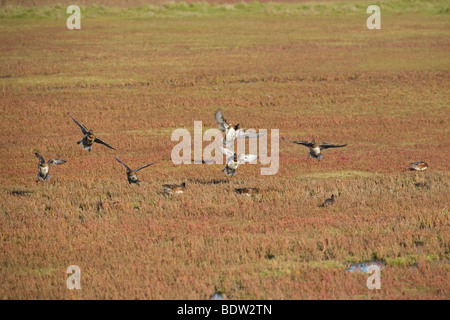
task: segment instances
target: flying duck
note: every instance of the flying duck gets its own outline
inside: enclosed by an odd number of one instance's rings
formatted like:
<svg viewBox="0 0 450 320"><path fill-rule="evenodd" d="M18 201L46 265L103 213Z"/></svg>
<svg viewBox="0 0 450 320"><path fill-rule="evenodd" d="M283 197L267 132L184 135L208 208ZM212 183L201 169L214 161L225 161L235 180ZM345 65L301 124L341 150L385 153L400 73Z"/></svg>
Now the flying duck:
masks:
<svg viewBox="0 0 450 320"><path fill-rule="evenodd" d="M226 295L220 292L215 292L214 294L210 296L209 300L227 300L227 299Z"/></svg>
<svg viewBox="0 0 450 320"><path fill-rule="evenodd" d="M424 171L428 169L428 164L426 162L420 161L415 162L411 163L408 169L412 171Z"/></svg>
<svg viewBox="0 0 450 320"><path fill-rule="evenodd" d="M318 159L320 161L323 157L322 150L324 150L330 148L338 148L346 146L348 144L337 145L326 143L322 143L318 144L313 139L311 142L305 141L294 141L288 140L283 138L283 140L293 143L303 145L309 148L310 152L308 156L308 160L311 157Z"/></svg>
<svg viewBox="0 0 450 320"><path fill-rule="evenodd" d="M228 123L224 117L221 110L218 110L215 114L215 118L219 126L219 129L223 132L225 132L225 138L223 139L223 143L226 147L230 147L233 145L234 139L239 138L237 139L250 138L257 138L264 135L266 131L258 133L249 131L245 131L245 130L241 128L239 124L233 125Z"/></svg>
<svg viewBox="0 0 450 320"><path fill-rule="evenodd" d="M184 193L184 192L186 188L186 183L184 182L179 185L173 184L164 184L163 187L164 188L163 192L167 194L179 194Z"/></svg>
<svg viewBox="0 0 450 320"><path fill-rule="evenodd" d="M57 159L52 159L46 162L45 161L41 155L36 152L35 154L39 161L38 167L37 182L40 181L47 181L50 179L49 170L49 164L59 165L65 163L66 161L67 160Z"/></svg>
<svg viewBox="0 0 450 320"><path fill-rule="evenodd" d="M137 172L142 169L150 166L154 164L154 163L143 165L139 167L135 170L131 170L126 164L121 161L116 157L115 158L116 160L126 168L127 179L129 184L135 183L136 184L139 186L141 181L137 179Z"/></svg>
<svg viewBox="0 0 450 320"><path fill-rule="evenodd" d="M333 193L330 198L326 199L324 203L319 206L321 207L326 207L334 204L335 202L335 197Z"/></svg>
<svg viewBox="0 0 450 320"><path fill-rule="evenodd" d="M90 152L95 141L96 144L97 143L102 144L111 149L116 149L94 135L92 130L87 130L87 129L83 124L79 123L76 119L71 116L71 117L76 124L80 127L84 135L83 139L77 142L77 144L80 144L83 148L84 149L89 151Z"/></svg>
<svg viewBox="0 0 450 320"><path fill-rule="evenodd" d="M259 188L235 188L235 192L238 194L245 195L250 197L254 194L260 193L259 192Z"/></svg>
<svg viewBox="0 0 450 320"><path fill-rule="evenodd" d="M219 146L220 151L227 156L227 165L222 169L222 173L223 172L230 176L234 176L236 173L236 169L242 164L246 162L250 162L254 161L259 157L256 155L246 154L242 154L238 155L236 154L232 151L221 146Z"/></svg>

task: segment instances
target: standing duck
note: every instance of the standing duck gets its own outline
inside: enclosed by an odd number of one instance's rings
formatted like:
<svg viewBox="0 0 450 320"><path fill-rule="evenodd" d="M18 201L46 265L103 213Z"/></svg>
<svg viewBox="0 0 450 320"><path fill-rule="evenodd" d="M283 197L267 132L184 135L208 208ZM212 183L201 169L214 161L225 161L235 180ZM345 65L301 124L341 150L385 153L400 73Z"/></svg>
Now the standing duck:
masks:
<svg viewBox="0 0 450 320"><path fill-rule="evenodd" d="M259 192L259 188L235 188L235 191L237 194L244 195L251 197L252 195L260 193Z"/></svg>
<svg viewBox="0 0 450 320"><path fill-rule="evenodd" d="M320 205L320 207L325 207L333 205L335 202L335 197L333 193L330 198L326 199L323 204Z"/></svg>
<svg viewBox="0 0 450 320"><path fill-rule="evenodd" d="M409 165L408 169L412 171L424 171L428 169L428 164L426 162L420 161L416 161L418 162L414 162Z"/></svg>
<svg viewBox="0 0 450 320"><path fill-rule="evenodd" d="M186 189L186 183L184 182L178 185L176 184L164 184L163 187L163 193L168 194L179 194L184 193L184 192Z"/></svg>

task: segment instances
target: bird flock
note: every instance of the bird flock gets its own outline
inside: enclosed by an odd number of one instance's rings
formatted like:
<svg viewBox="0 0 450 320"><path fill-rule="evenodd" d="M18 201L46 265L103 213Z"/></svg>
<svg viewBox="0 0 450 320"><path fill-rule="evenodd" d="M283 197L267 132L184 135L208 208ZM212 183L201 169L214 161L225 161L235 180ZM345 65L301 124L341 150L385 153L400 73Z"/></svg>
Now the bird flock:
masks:
<svg viewBox="0 0 450 320"><path fill-rule="evenodd" d="M251 130L245 130L238 124L234 125L230 123L225 119L221 110L215 112L215 119L220 129L224 134L222 141L222 146L217 147L226 157L226 166L221 170L227 175L231 177L235 176L237 168L242 164L256 161L259 156L250 154L237 154L231 150L234 146L235 139L258 138L264 135L266 131L257 133ZM311 157L320 161L324 156L321 151L332 148L342 148L348 144L342 144L318 143L314 141L294 141L282 138L284 141L305 146L309 149L308 159ZM83 149L91 152L93 147L94 143L100 144L112 150L116 149L94 134L93 130L89 130L81 123L71 116L72 120L79 126L83 134L83 138L77 142ZM50 177L49 172L49 164L60 165L66 163L66 160L53 158L47 161L36 151L35 155L39 159L38 166L37 182L41 181L44 182L49 181ZM155 164L156 162L143 165L133 170L115 156L116 161L126 168L126 175L128 183L140 186L141 182L137 176L137 172ZM186 186L186 182L179 184L164 184L161 193L168 195L184 193ZM418 161L410 164L407 169L412 171L421 172L428 169L428 164L422 161ZM239 188L234 191L241 195L251 196L260 192L259 188ZM326 199L319 207L326 207L334 204L336 200L333 193L330 198ZM210 163L203 160L202 163Z"/></svg>

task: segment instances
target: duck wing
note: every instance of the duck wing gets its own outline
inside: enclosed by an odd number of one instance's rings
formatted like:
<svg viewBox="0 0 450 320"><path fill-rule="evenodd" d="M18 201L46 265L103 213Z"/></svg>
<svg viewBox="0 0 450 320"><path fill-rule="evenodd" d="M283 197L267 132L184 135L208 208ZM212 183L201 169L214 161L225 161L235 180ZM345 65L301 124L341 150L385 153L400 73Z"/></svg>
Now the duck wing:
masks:
<svg viewBox="0 0 450 320"><path fill-rule="evenodd" d="M37 158L38 156L39 162L40 165L44 163L45 162L43 158L40 154L36 152L35 154Z"/></svg>
<svg viewBox="0 0 450 320"><path fill-rule="evenodd" d="M233 156L234 156L234 152L232 150L225 148L221 146L218 146L219 150L228 157Z"/></svg>
<svg viewBox="0 0 450 320"><path fill-rule="evenodd" d="M121 161L116 157L114 157L115 159L127 169L127 171L131 171L131 170L126 164Z"/></svg>
<svg viewBox="0 0 450 320"><path fill-rule="evenodd" d="M326 143L321 143L320 145L320 149L337 148L346 146L347 144L338 145Z"/></svg>
<svg viewBox="0 0 450 320"><path fill-rule="evenodd" d="M136 169L135 172L138 172L140 170L150 166L154 164L155 162L154 163L143 165Z"/></svg>
<svg viewBox="0 0 450 320"><path fill-rule="evenodd" d="M240 154L237 159L238 164L241 164L247 162L251 162L257 160L258 156L257 155L247 154Z"/></svg>
<svg viewBox="0 0 450 320"><path fill-rule="evenodd" d="M219 126L219 128L222 132L226 132L226 131L229 127L229 125L226 120L223 116L222 112L223 111L219 110L215 113L215 118Z"/></svg>
<svg viewBox="0 0 450 320"><path fill-rule="evenodd" d="M294 141L283 138L282 139L288 142L298 144L303 145L307 147L312 147L313 145L313 143L312 142L304 141Z"/></svg>
<svg viewBox="0 0 450 320"><path fill-rule="evenodd" d="M221 146L218 146L219 150L224 154L225 154L227 159L227 163L235 159L235 154L232 150L225 148Z"/></svg>
<svg viewBox="0 0 450 320"><path fill-rule="evenodd" d="M237 134L236 137L236 138L240 139L251 138L257 138L262 136L266 134L266 130L263 131L258 133L255 130L251 129L245 131L242 129L240 129Z"/></svg>
<svg viewBox="0 0 450 320"><path fill-rule="evenodd" d="M97 136L94 141L94 142L105 145L107 147L111 149L114 149L115 151L115 148L111 146L99 138Z"/></svg>
<svg viewBox="0 0 450 320"><path fill-rule="evenodd" d="M47 162L49 164L58 165L63 164L67 161L66 160L60 159L52 159Z"/></svg>

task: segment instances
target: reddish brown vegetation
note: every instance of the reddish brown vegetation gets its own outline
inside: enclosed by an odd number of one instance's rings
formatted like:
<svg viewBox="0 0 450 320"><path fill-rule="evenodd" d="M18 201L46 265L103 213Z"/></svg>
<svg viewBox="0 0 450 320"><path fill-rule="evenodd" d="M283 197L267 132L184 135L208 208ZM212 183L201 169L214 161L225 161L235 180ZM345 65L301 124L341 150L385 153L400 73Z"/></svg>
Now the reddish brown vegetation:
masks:
<svg viewBox="0 0 450 320"><path fill-rule="evenodd" d="M449 298L449 201L448 60L448 17L386 16L386 28L375 34L364 30L365 22L359 18L279 17L269 16L215 20L208 18L140 19L135 20L103 19L84 21L82 31L68 32L63 21L1 21L0 107L1 127L0 297L4 299L87 299L94 298L205 299L218 290L232 299L364 298ZM243 165L233 179L225 177L219 165L174 165L170 162L171 132L178 127L192 129L194 120L202 120L205 128L216 127L213 113L219 108L253 128L278 128L286 138L348 143L346 148L326 151L324 161L306 160L307 148L280 141L280 172L274 176L259 176L260 165ZM382 271L382 290L370 292L365 285L368 275L345 272L348 263L381 258L387 265ZM82 133L69 116L70 113L116 148L117 152L96 144L90 154L76 144ZM68 161L64 166L52 167L50 183L34 183L37 170L36 150L45 157L60 157ZM115 155L131 166L158 160L157 164L138 173L143 186L128 185L123 168L114 160ZM82 269L82 291L66 289L66 267L75 264ZM187 193L167 198L158 194L162 184L187 182ZM427 160L430 170L418 174L406 171L409 162ZM234 188L259 187L260 193L249 198L235 193ZM335 206L324 208L317 207L333 193L337 195ZM228 179L228 183L206 184L211 180ZM429 188L419 187L422 180Z"/></svg>

